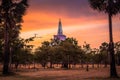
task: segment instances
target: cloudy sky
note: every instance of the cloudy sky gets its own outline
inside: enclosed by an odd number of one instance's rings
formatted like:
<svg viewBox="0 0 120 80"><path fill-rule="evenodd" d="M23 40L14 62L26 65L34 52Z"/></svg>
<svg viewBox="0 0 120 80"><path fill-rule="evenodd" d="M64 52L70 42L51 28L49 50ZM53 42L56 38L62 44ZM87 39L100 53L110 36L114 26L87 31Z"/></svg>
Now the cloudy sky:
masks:
<svg viewBox="0 0 120 80"><path fill-rule="evenodd" d="M35 41L31 44L35 44L36 46L40 45L41 42L45 40L48 40L54 37L52 36L58 33L57 32L59 17L62 21L63 31L66 36L68 37L72 37L76 38L79 42L79 45L83 45L84 41L91 44L91 47L95 48L95 47L97 48L101 43L106 41L107 42L109 41L108 24L108 19L107 14L102 13L102 12L100 13L91 9L89 5L88 0L29 0L29 5L30 5L24 17L24 21L20 37L27 38L33 36L35 35L33 34L37 34L38 37L42 37L40 38L35 39ZM117 15L113 17L113 26L114 40L115 42L120 41L120 15Z"/></svg>

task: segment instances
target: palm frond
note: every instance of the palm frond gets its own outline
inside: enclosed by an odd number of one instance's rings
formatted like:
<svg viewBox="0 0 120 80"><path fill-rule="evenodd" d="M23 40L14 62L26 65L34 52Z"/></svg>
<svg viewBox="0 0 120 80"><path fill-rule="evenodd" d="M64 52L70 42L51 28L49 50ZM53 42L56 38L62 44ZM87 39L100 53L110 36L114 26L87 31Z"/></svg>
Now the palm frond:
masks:
<svg viewBox="0 0 120 80"><path fill-rule="evenodd" d="M98 10L98 11L107 13L111 13L111 15L115 15L119 13L120 13L120 0L111 0L111 4L109 6L108 0L89 0L90 5L94 10Z"/></svg>

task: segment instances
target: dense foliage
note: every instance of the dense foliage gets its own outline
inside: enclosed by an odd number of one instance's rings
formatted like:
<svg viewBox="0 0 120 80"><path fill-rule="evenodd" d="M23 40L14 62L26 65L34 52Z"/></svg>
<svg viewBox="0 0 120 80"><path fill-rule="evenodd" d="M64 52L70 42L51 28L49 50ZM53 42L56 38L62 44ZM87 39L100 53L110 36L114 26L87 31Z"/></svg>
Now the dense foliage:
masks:
<svg viewBox="0 0 120 80"><path fill-rule="evenodd" d="M89 44L85 42L83 46L78 46L77 40L73 38L68 38L64 41L61 41L59 44L53 45L54 40L48 41L44 41L41 46L37 47L34 53L33 54L33 50L32 52L33 45L30 45L26 44L30 41L34 41L32 40L36 37L32 37L28 39L16 39L15 43L14 41L13 49L15 49L10 52L12 52L10 64L11 64L10 67L13 68L18 69L18 66L23 65L41 64L44 68L49 67L49 68L53 68L55 64L60 65L61 65L61 68L65 68L67 69L71 68L76 65L81 65L82 68L84 63L85 64L87 69L87 65L89 69L89 64L91 64L94 69L95 66L93 65L97 64L98 69L102 63L106 68L109 63L110 62L108 52L108 43L105 42L100 45L99 49L94 48L94 49L91 48ZM115 45L115 54L117 65L120 65L120 42L116 42ZM4 61L3 60L2 58L3 50L3 41L1 41L0 44L0 62Z"/></svg>

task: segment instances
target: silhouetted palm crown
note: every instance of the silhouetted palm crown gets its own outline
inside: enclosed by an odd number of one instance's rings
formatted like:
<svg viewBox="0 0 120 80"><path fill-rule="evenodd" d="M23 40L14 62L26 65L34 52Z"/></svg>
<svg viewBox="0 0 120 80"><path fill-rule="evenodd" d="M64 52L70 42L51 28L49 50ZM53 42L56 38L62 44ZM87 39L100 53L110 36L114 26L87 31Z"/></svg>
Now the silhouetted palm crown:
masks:
<svg viewBox="0 0 120 80"><path fill-rule="evenodd" d="M26 10L28 6L27 2L29 1L27 0L3 0L1 1L0 10L0 23L1 25L0 26L3 26L4 27L6 23L5 19L6 21L6 15L5 15L7 12L8 16L7 14L8 18L7 16L7 22L9 25L8 29L12 36L11 35L11 39L13 35L13 38L17 37L19 35L19 31L21 28L21 22L23 22L22 18L25 13ZM13 32L15 33L11 33L11 31Z"/></svg>
<svg viewBox="0 0 120 80"><path fill-rule="evenodd" d="M109 0L89 0L90 4L93 9L107 13L110 13L111 15L115 15L119 13L120 13L120 0L110 0L110 6L109 4L108 6Z"/></svg>

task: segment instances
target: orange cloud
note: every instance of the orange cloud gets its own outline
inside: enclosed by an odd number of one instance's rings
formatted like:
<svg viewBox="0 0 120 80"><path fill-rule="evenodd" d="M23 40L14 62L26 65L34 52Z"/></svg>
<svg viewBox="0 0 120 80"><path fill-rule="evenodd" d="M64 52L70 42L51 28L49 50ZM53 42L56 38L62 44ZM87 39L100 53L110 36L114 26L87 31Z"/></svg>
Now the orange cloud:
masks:
<svg viewBox="0 0 120 80"><path fill-rule="evenodd" d="M107 15L104 15L101 13L96 12L87 7L84 7L80 6L83 8L74 9L73 5L71 10L68 6L64 8L59 4L59 6L56 5L54 8L54 5L51 5L48 3L43 3L46 5L39 6L38 4L38 7L34 5L30 6L30 7L27 12L27 14L23 17L24 21L22 29L21 34L20 36L26 38L33 36L35 35L33 34L39 34L37 35L43 38L35 39L35 41L30 44L33 44L37 46L40 45L41 42L45 40L50 40L53 36L53 35L57 33L58 21L60 17L62 19L63 31L66 36L67 34L67 37L72 37L76 38L79 42L79 43L81 46L84 42L85 41L91 44L92 47L98 47L101 43L105 41L107 42L109 41L108 24ZM113 26L114 37L113 37L115 42L120 40L120 35L119 37L120 31L118 30L120 30L119 26L120 24L117 18L118 17L113 17ZM61 4L65 6L67 5ZM48 5L50 5L50 8L49 7ZM40 2L42 2L41 0ZM81 11L78 11L79 10Z"/></svg>

